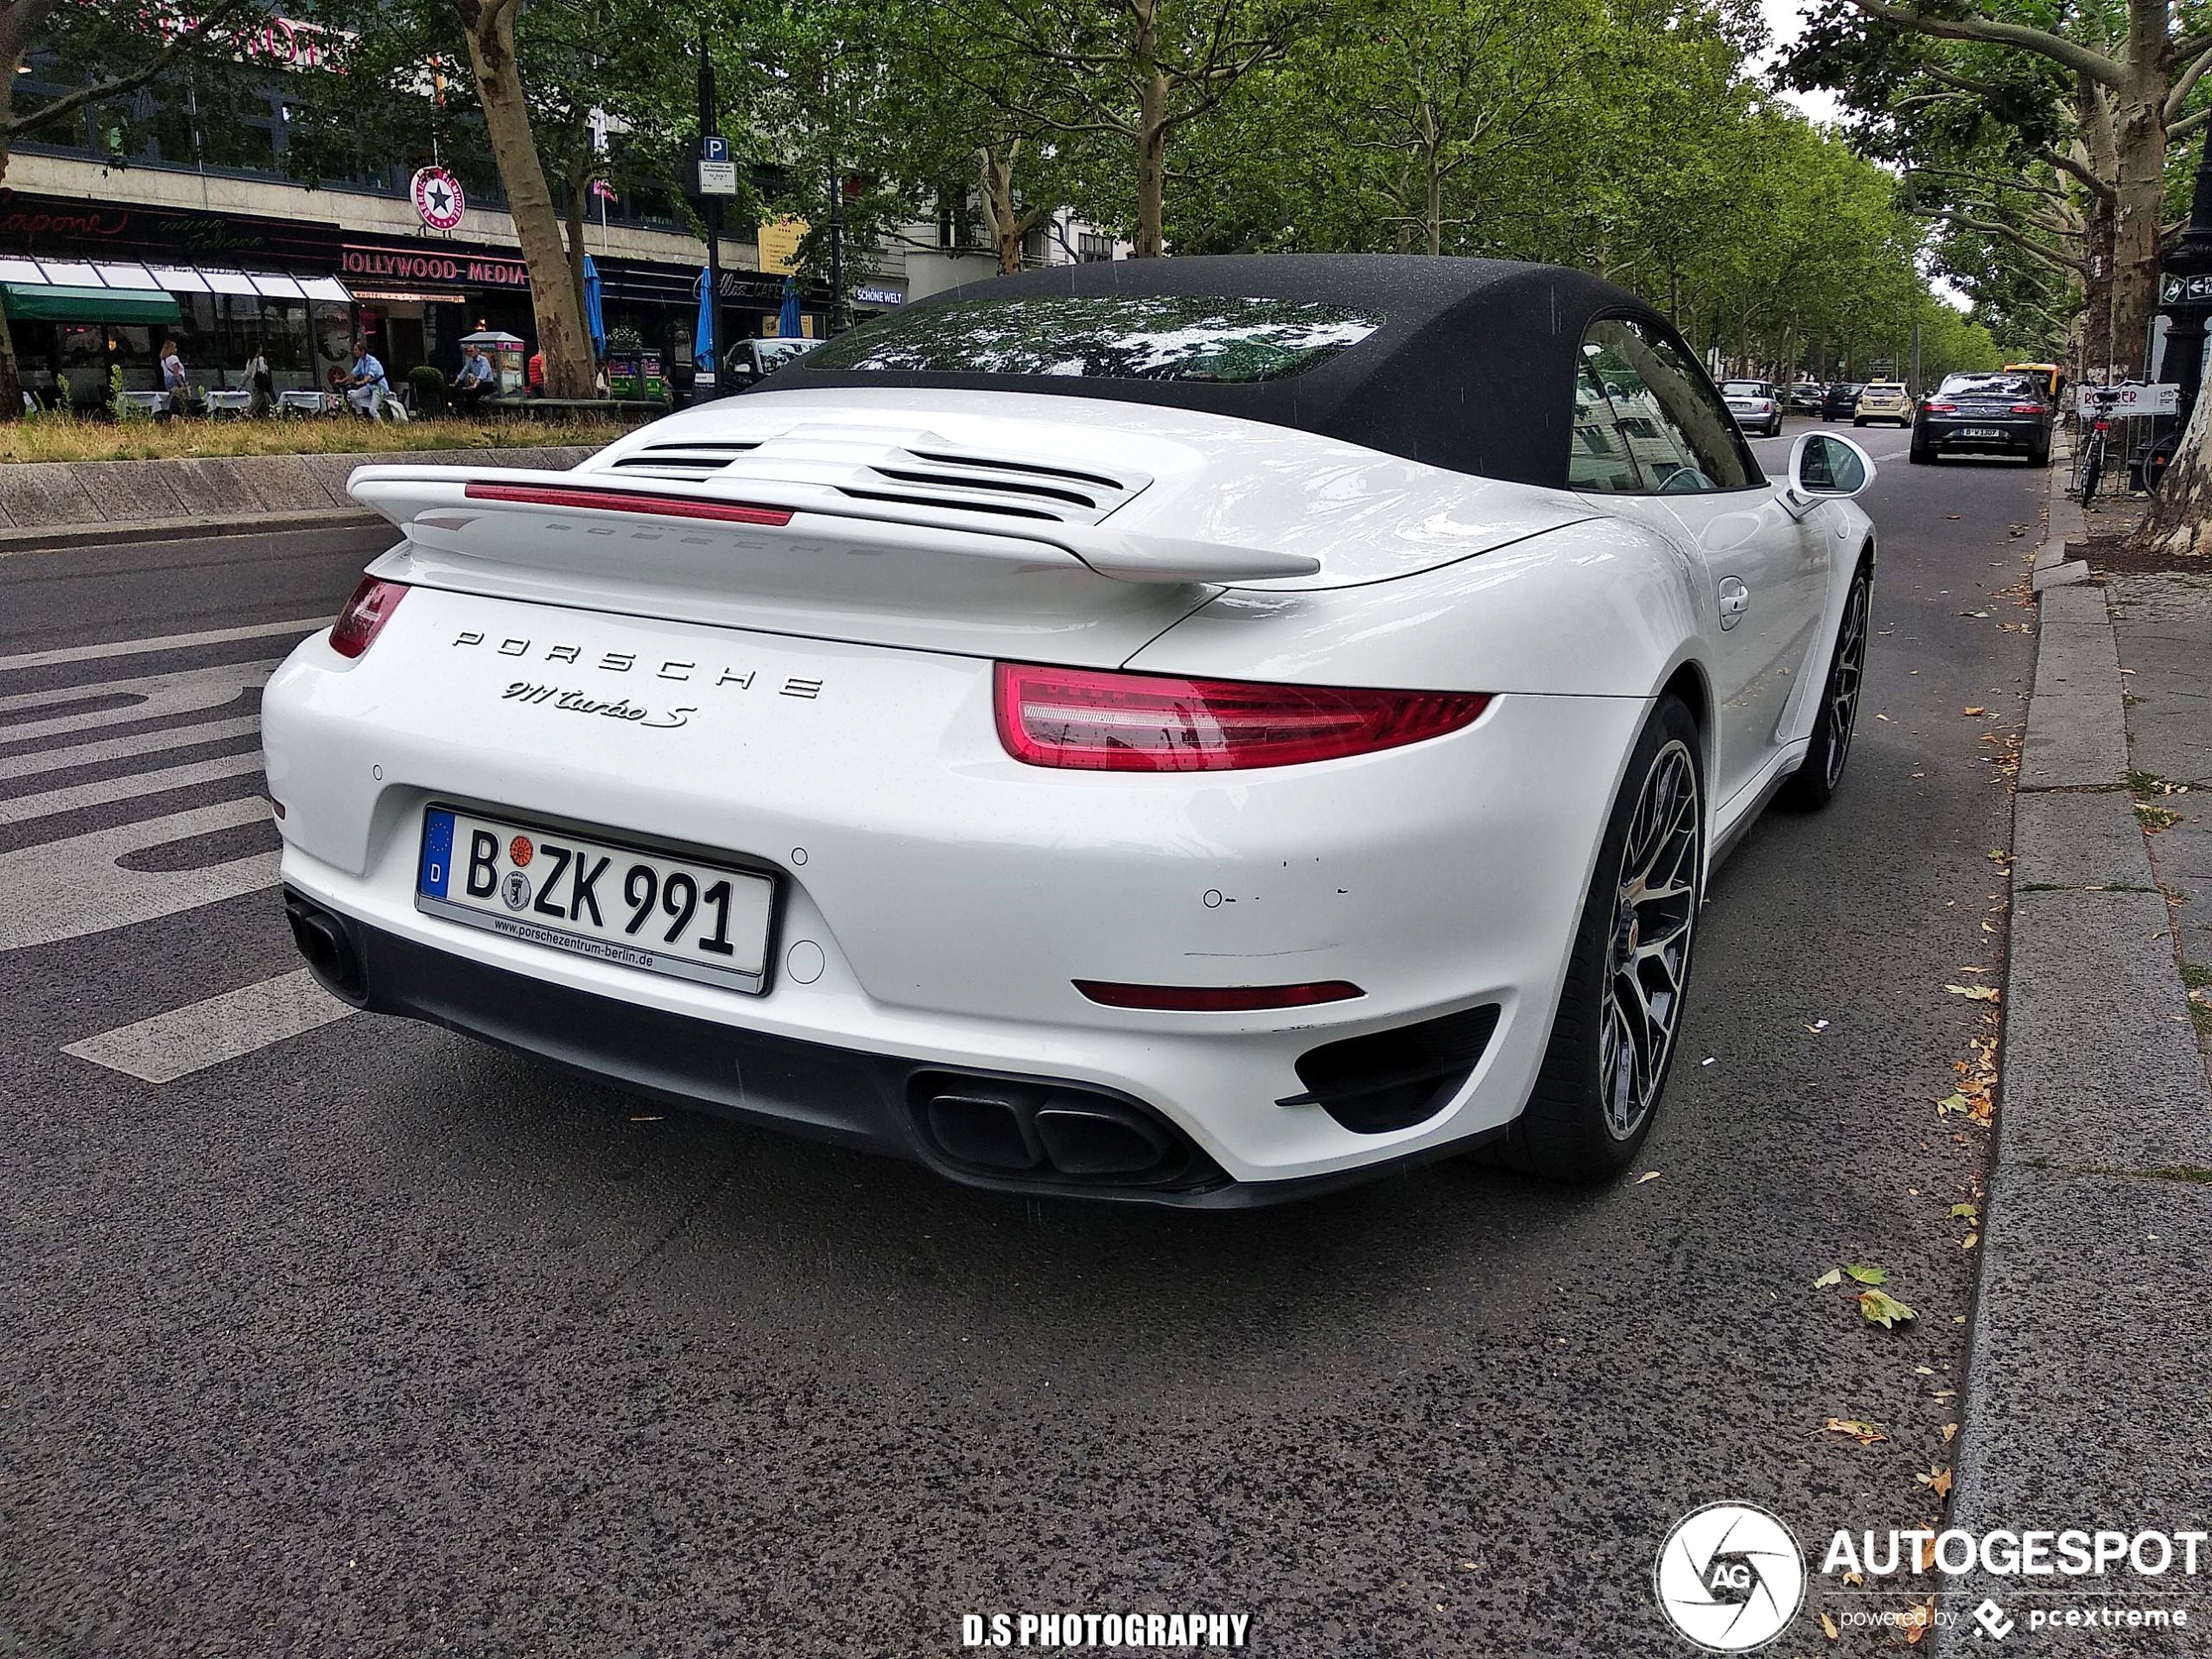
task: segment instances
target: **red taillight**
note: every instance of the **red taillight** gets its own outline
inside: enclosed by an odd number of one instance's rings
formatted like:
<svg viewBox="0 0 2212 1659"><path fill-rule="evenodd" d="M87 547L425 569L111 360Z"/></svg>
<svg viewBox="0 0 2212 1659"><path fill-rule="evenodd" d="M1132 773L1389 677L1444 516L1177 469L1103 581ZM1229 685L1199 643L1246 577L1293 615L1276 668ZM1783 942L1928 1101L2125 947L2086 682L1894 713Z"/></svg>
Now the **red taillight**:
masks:
<svg viewBox="0 0 2212 1659"><path fill-rule="evenodd" d="M1921 405L1925 413L1955 413L1957 406L1952 403L1931 400Z"/></svg>
<svg viewBox="0 0 2212 1659"><path fill-rule="evenodd" d="M1000 663L996 669L995 699L998 728L1006 751L1019 760L1039 766L1125 772L1168 772L1267 767L1343 757L1412 743L1459 729L1475 720L1491 698L1486 694L1385 691L1194 679Z"/></svg>
<svg viewBox="0 0 2212 1659"><path fill-rule="evenodd" d="M2010 412L2014 414L2034 415L2042 413L2042 406L2036 403L2016 403L2010 407Z"/></svg>
<svg viewBox="0 0 2212 1659"><path fill-rule="evenodd" d="M330 631L330 644L343 658L358 658L368 649L408 590L405 585L369 577L362 579L341 610Z"/></svg>
<svg viewBox="0 0 2212 1659"><path fill-rule="evenodd" d="M1366 995L1359 986L1340 981L1271 986L1218 988L1160 986L1076 980L1074 986L1089 1000L1109 1007L1169 1011L1248 1011L1304 1007L1353 999Z"/></svg>
<svg viewBox="0 0 2212 1659"><path fill-rule="evenodd" d="M464 493L468 499L521 502L597 511L617 511L648 516L698 519L771 526L787 526L793 514L791 510L755 505L570 487L513 485L479 481L468 483Z"/></svg>

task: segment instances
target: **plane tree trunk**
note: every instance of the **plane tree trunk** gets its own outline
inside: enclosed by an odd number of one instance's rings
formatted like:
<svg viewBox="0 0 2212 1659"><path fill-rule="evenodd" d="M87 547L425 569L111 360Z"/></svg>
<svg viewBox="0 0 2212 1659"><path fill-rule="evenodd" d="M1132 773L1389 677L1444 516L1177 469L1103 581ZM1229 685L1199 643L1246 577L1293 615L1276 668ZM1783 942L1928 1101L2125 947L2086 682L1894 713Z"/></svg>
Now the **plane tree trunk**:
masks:
<svg viewBox="0 0 2212 1659"><path fill-rule="evenodd" d="M571 276L561 228L533 132L516 49L515 24L521 0L450 0L464 30L485 125L529 275L548 396L588 399L594 392L590 346L576 284Z"/></svg>

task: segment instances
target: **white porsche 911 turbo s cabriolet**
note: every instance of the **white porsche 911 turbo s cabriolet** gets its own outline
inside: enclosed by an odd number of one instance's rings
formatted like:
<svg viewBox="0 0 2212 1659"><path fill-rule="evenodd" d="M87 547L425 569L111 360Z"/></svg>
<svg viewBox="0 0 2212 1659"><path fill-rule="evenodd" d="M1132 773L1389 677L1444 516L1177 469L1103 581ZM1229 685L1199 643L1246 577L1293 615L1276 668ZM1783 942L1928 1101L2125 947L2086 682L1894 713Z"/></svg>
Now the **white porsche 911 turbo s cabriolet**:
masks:
<svg viewBox="0 0 2212 1659"><path fill-rule="evenodd" d="M321 981L357 1006L435 1022L659 1097L918 1159L954 1178L1001 1189L1221 1208L1298 1194L1480 1144L1527 1171L1585 1180L1619 1172L1647 1134L1676 1046L1707 872L1776 792L1817 806L1837 787L1853 736L1874 561L1865 453L1825 433L1799 440L1786 482L1767 481L1698 361L1648 306L1583 273L1494 261L1274 256L1078 265L960 288L823 345L752 391L642 428L567 473L387 464L356 471L351 489L401 530L327 633L301 644L266 689L262 712L290 923Z"/></svg>

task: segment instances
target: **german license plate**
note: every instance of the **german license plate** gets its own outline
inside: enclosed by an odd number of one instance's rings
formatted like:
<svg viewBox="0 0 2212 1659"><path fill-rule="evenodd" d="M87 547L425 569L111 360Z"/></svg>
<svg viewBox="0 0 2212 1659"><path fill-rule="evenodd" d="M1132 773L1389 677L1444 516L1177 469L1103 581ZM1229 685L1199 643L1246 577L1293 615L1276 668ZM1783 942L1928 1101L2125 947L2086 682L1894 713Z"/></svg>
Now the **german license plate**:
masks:
<svg viewBox="0 0 2212 1659"><path fill-rule="evenodd" d="M772 876L434 806L425 809L415 907L423 912L532 943L653 972L757 995L764 990L776 888Z"/></svg>
<svg viewBox="0 0 2212 1659"><path fill-rule="evenodd" d="M1968 428L1960 429L1957 435L1967 439L1996 439L2004 437L2006 434L2000 429L1986 428Z"/></svg>

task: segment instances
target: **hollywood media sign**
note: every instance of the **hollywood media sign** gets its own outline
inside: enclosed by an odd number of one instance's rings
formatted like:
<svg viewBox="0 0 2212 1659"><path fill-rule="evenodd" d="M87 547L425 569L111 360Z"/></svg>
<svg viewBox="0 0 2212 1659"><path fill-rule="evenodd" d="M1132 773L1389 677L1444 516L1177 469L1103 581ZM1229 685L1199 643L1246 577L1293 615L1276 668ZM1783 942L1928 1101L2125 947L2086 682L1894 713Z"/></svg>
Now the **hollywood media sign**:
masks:
<svg viewBox="0 0 2212 1659"><path fill-rule="evenodd" d="M529 287L527 268L520 260L353 246L342 249L341 269L346 276L522 290Z"/></svg>

